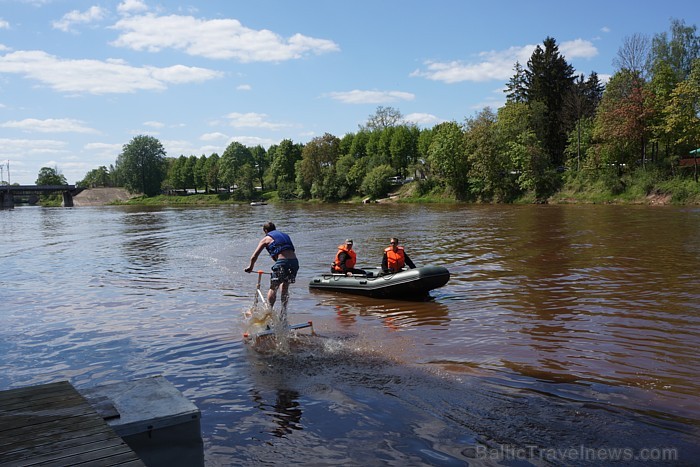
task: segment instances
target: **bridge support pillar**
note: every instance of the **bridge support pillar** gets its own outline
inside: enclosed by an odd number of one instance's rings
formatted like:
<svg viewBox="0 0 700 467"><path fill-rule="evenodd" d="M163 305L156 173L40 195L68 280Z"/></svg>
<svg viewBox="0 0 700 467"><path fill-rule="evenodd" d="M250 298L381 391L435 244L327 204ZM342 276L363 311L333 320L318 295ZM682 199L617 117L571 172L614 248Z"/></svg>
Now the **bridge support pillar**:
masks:
<svg viewBox="0 0 700 467"><path fill-rule="evenodd" d="M13 209L14 207L14 202L12 193L8 191L0 191L0 209Z"/></svg>
<svg viewBox="0 0 700 467"><path fill-rule="evenodd" d="M73 199L72 195L70 191L65 191L61 193L63 197L62 204L63 207L72 207L74 206Z"/></svg>

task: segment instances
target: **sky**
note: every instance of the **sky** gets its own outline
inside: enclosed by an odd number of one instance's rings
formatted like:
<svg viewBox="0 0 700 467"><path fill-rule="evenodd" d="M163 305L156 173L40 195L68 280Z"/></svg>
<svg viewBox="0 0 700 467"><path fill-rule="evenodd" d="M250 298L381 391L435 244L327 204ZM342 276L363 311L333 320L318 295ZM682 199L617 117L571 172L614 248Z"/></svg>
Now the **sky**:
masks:
<svg viewBox="0 0 700 467"><path fill-rule="evenodd" d="M267 148L285 139L302 144L328 133L339 137L356 132L380 106L396 108L407 121L426 129L445 121L463 122L487 107L497 110L505 103L504 87L513 75L516 60L525 65L536 46L551 36L576 74L596 72L604 82L615 72L613 61L625 39L637 33L651 37L669 31L672 18L683 20L687 26L700 25L700 6L688 0L589 0L585 2L429 0L307 0L184 1L176 0L0 0L0 181L33 185L42 167L54 168L72 185L97 167L113 165L124 146L140 134L159 139L169 157L221 154L231 142Z"/></svg>

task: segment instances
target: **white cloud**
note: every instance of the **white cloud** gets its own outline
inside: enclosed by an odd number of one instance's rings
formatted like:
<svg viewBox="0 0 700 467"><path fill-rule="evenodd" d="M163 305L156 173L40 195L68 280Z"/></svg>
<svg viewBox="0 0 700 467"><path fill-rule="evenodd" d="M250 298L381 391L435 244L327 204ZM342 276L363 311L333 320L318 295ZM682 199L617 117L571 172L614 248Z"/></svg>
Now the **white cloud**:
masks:
<svg viewBox="0 0 700 467"><path fill-rule="evenodd" d="M252 86L248 84L243 84L236 87L236 89L240 91L248 91L252 90Z"/></svg>
<svg viewBox="0 0 700 467"><path fill-rule="evenodd" d="M433 115L426 113L412 113L404 116L404 121L408 122L413 123L420 126L428 126L436 124L445 121Z"/></svg>
<svg viewBox="0 0 700 467"><path fill-rule="evenodd" d="M511 47L505 50L480 52L477 60L471 62L455 61L444 62L430 61L425 62L425 69L414 70L409 76L422 77L431 80L444 82L449 84L467 81L480 82L495 80L506 80L513 76L515 63L526 64L534 51L537 45L524 45L526 46ZM597 48L589 41L581 39L570 40L559 45L560 52L569 60L576 58L589 58L598 54Z"/></svg>
<svg viewBox="0 0 700 467"><path fill-rule="evenodd" d="M390 103L400 101L412 101L415 97L415 95L411 93L398 91L373 91L351 90L353 91L341 92L334 92L327 94L330 98L344 103L353 104L379 104Z"/></svg>
<svg viewBox="0 0 700 467"><path fill-rule="evenodd" d="M569 60L576 58L591 58L598 55L598 49L589 41L581 39L574 39L576 40L562 42L559 46L560 52Z"/></svg>
<svg viewBox="0 0 700 467"><path fill-rule="evenodd" d="M226 145L206 145L195 147L190 141L182 140L161 140L162 143L169 157L178 157L181 155L188 157L192 155L199 157L203 155L209 156L214 153L221 155L225 149Z"/></svg>
<svg viewBox="0 0 700 467"><path fill-rule="evenodd" d="M0 127L19 129L28 132L57 133L99 133L96 129L86 127L82 121L73 119L46 119L42 120L30 118L18 121L8 121L0 124Z"/></svg>
<svg viewBox="0 0 700 467"><path fill-rule="evenodd" d="M0 29L9 29L10 27L10 26L9 22L3 19L0 19Z"/></svg>
<svg viewBox="0 0 700 467"><path fill-rule="evenodd" d="M425 62L425 69L412 72L410 76L423 77L430 80L441 81L450 84L465 81L471 81L480 82L494 80L504 80L512 77L515 62L526 63L535 49L536 45L528 45L520 47L511 47L507 50L482 52L479 55L479 61L468 63L459 61L441 62L429 61Z"/></svg>
<svg viewBox="0 0 700 467"><path fill-rule="evenodd" d="M605 33L608 33L612 30L609 27L605 26L601 28L601 31Z"/></svg>
<svg viewBox="0 0 700 467"><path fill-rule="evenodd" d="M161 16L147 15L124 17L112 27L121 31L121 35L111 44L120 47L125 47L133 50L155 52L170 48L182 51L189 55L217 59L234 59L244 62L270 61L276 62L300 58L310 53L317 54L340 51L339 46L331 40L318 39L296 34L287 40L270 30L256 30L245 27L236 19L226 19L204 20L188 16L175 15Z"/></svg>
<svg viewBox="0 0 700 467"><path fill-rule="evenodd" d="M107 12L102 8L97 6L93 6L83 12L76 10L74 10L66 14L59 20L52 23L52 26L57 29L67 32L71 31L73 25L80 24L88 24L93 22L102 20L106 16Z"/></svg>
<svg viewBox="0 0 700 467"><path fill-rule="evenodd" d="M219 132L215 132L211 133L206 133L200 136L200 139L203 141L228 140L229 136Z"/></svg>
<svg viewBox="0 0 700 467"><path fill-rule="evenodd" d="M225 116L225 118L229 119L229 125L235 128L259 128L273 130L278 130L290 127L288 124L272 123L265 120L269 117L265 114L249 112L251 113L241 113L233 112Z"/></svg>
<svg viewBox="0 0 700 467"><path fill-rule="evenodd" d="M57 140L29 139L20 139L0 138L0 159L6 159L21 160L37 154L49 154L62 153L66 152L66 142Z"/></svg>
<svg viewBox="0 0 700 467"><path fill-rule="evenodd" d="M59 58L41 51L17 51L0 57L0 73L16 73L43 83L56 91L79 94L88 93L92 94L131 93L142 90L159 91L166 89L169 84L197 83L224 76L221 72L209 69L179 65L164 68L150 67L134 67L121 60L109 59L105 61L93 60L68 60Z"/></svg>
<svg viewBox="0 0 700 467"><path fill-rule="evenodd" d="M148 127L157 128L162 128L166 125L161 122L155 121L147 121L142 124Z"/></svg>
<svg viewBox="0 0 700 467"><path fill-rule="evenodd" d="M275 144L279 144L280 140L278 139L264 138L252 136L236 136L232 137L229 143L236 141L248 147L254 147L259 145L267 149L271 146Z"/></svg>
<svg viewBox="0 0 700 467"><path fill-rule="evenodd" d="M124 14L140 13L148 10L148 6L141 0L126 0L118 5L117 9L119 13Z"/></svg>
<svg viewBox="0 0 700 467"><path fill-rule="evenodd" d="M84 145L84 150L92 152L102 157L112 156L115 162L117 157L122 151L123 149L123 144L106 143L97 142L93 143L88 143Z"/></svg>

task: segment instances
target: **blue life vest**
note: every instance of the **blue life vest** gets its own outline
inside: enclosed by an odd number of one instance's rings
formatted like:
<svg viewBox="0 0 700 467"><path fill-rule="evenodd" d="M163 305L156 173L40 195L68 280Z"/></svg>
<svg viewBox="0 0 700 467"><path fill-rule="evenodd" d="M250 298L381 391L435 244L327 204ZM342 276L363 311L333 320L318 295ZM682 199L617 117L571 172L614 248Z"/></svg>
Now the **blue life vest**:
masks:
<svg viewBox="0 0 700 467"><path fill-rule="evenodd" d="M279 231L275 230L267 233L273 240L273 242L267 245L266 248L271 257L276 260L277 255L281 252L286 250L290 250L294 251L295 249L291 239L288 235Z"/></svg>

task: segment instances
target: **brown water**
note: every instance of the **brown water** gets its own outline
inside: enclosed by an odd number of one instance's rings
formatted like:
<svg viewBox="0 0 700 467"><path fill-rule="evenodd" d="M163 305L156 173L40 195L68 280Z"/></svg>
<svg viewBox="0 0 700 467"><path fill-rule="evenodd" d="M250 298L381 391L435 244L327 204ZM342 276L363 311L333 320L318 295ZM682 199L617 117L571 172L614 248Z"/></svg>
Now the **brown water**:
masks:
<svg viewBox="0 0 700 467"><path fill-rule="evenodd" d="M650 460L691 465L700 452L698 437L700 421L700 278L700 208L621 206L239 206L196 209L97 208L54 209L24 208L0 212L1 305L0 320L0 389L67 379L79 388L162 373L201 408L206 463L213 466L265 463L459 465L466 463L601 463L587 449L630 449L632 464ZM241 272L269 219L293 237L302 266L297 283L292 286L290 322L312 321L319 336L294 339L286 352L256 350L242 343L242 312L252 303L256 277ZM326 271L339 243L352 236L361 266L377 266L390 236L398 236L417 265L436 264L448 267L452 279L427 302L405 302L309 291L306 285L314 274ZM652 457L663 448L675 450L676 459ZM268 269L272 262L262 256L256 266ZM563 449L583 449L577 460Z"/></svg>

